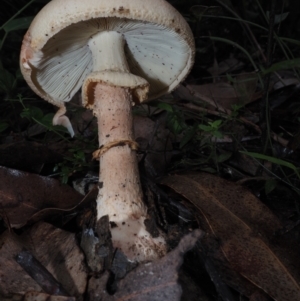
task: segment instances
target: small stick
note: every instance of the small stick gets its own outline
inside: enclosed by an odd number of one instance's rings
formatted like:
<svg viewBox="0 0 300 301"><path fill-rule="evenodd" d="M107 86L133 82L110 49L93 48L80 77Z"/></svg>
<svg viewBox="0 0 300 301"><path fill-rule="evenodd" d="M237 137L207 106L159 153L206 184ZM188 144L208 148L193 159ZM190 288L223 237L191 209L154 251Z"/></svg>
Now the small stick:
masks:
<svg viewBox="0 0 300 301"><path fill-rule="evenodd" d="M43 290L46 294L53 295L69 296L69 295L62 286L44 266L27 250L23 250L17 255L15 259L18 264L28 273L30 277L34 279L37 283Z"/></svg>

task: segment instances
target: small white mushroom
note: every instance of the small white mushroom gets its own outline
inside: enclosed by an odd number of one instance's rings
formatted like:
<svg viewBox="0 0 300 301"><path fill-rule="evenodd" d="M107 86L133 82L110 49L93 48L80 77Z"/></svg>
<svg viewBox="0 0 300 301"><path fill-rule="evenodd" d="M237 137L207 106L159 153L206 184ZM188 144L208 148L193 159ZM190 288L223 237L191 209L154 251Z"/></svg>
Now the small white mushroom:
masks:
<svg viewBox="0 0 300 301"><path fill-rule="evenodd" d="M100 160L100 187L97 202L97 215L98 219L105 215L109 215L113 244L124 252L130 260L148 261L164 255L166 251L166 245L163 235L153 238L146 229L144 222L147 217L147 209L144 205L135 152L137 145L133 140L132 103L138 103L158 97L173 90L185 77L192 67L195 49L192 33L184 18L169 4L163 0L52 0L36 16L24 38L20 59L21 70L30 87L41 97L60 108L53 120L54 124L62 124L68 127L71 133L70 123L66 116L64 103L70 101L76 92L82 87L83 106L92 109L98 120L100 149L94 153Z"/></svg>

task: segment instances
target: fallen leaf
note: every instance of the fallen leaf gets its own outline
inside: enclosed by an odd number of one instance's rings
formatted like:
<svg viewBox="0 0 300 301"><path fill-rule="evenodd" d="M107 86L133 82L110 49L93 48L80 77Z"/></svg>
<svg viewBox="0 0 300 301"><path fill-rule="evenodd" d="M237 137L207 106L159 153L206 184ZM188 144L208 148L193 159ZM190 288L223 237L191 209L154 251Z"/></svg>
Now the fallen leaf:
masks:
<svg viewBox="0 0 300 301"><path fill-rule="evenodd" d="M15 299L20 296L20 300L24 294L28 291L41 291L40 287L22 268L14 259L17 254L22 251L24 246L19 238L8 230L1 235L0 240L0 280L0 301L4 298L10 298Z"/></svg>
<svg viewBox="0 0 300 301"><path fill-rule="evenodd" d="M257 99L258 97L259 96L255 95L256 88L257 90L258 77L256 73L252 72L250 73L244 73L237 75L234 79L233 85L234 89L236 92L239 102L238 104L246 105L247 104L252 102L252 101ZM260 96L263 94L259 93L257 94Z"/></svg>
<svg viewBox="0 0 300 301"><path fill-rule="evenodd" d="M34 281L16 261L16 256L22 252L24 248L30 251L34 256L62 286L70 296L75 296L78 300L82 300L82 296L85 291L87 280L87 273L83 254L77 244L75 234L64 231L46 223L39 223L34 225L20 236L13 235L7 231L1 236L0 241L1 248L0 251L0 295L5 297L17 295L25 295L28 291L41 292L42 288Z"/></svg>
<svg viewBox="0 0 300 301"><path fill-rule="evenodd" d="M276 300L281 301L300 300L300 289L298 284L299 272L288 270L282 262L283 258L278 258L270 248L268 239L272 238L274 232L280 228L281 224L268 208L264 205L250 193L246 189L212 175L201 173L195 173L193 174L169 176L162 181L162 184L167 185L194 204L202 216L202 221L206 222L208 226L208 231L220 241L221 248L222 252L230 264L231 268L247 279L256 286L264 291Z"/></svg>
<svg viewBox="0 0 300 301"><path fill-rule="evenodd" d="M82 200L82 196L69 186L62 184L57 180L37 175L3 167L0 166L0 214L7 220L8 220L11 227L19 228L26 224L30 217L39 211L46 208L52 208L67 209L72 208L78 204Z"/></svg>
<svg viewBox="0 0 300 301"><path fill-rule="evenodd" d="M38 285L43 289L43 291L49 294L57 295L68 296L68 294L62 286L53 276L28 250L24 249L19 253L15 257L16 262L22 267L31 278L35 280Z"/></svg>
<svg viewBox="0 0 300 301"><path fill-rule="evenodd" d="M202 231L196 230L184 237L180 242L176 248L161 259L148 263L139 265L136 269L127 274L125 278L118 283L118 291L112 296L108 295L105 288L108 277L107 275L99 279L92 278L89 283L89 288L88 292L90 301L102 300L109 301L119 301L123 300L138 301L167 301L165 300L179 301L181 296L181 288L178 282L178 271L182 263L184 254L194 246L196 242L202 235Z"/></svg>
<svg viewBox="0 0 300 301"><path fill-rule="evenodd" d="M55 152L48 147L42 144L36 142L26 141L20 141L16 142L3 144L0 147L0 166L4 166L10 168L14 168L25 171L34 172L40 172L41 168L46 164L52 164L60 162L63 156Z"/></svg>
<svg viewBox="0 0 300 301"><path fill-rule="evenodd" d="M193 96L198 97L199 99L216 108L222 112L226 112L230 113L233 105L245 105L251 102L261 96L261 93L255 94L257 86L257 75L253 73L246 73L237 76L234 80L232 84L225 82L211 83L200 85L188 85L187 88Z"/></svg>
<svg viewBox="0 0 300 301"><path fill-rule="evenodd" d="M207 69L207 71L211 73L213 77L216 77L221 74L232 73L237 70L243 68L245 64L237 59L232 55L230 58L226 59Z"/></svg>
<svg viewBox="0 0 300 301"><path fill-rule="evenodd" d="M87 279L87 273L84 261L84 256L78 245L74 234L62 230L47 223L39 223L32 226L30 230L22 235L23 240L27 242L30 246L30 250L33 254L62 285L71 296L81 296L85 290Z"/></svg>

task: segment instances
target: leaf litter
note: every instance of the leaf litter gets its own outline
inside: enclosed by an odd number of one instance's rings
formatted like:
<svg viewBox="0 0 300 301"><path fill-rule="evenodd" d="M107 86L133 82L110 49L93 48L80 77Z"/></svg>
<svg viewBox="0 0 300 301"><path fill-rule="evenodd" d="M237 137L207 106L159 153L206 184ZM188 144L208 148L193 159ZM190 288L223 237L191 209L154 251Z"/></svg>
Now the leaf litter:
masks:
<svg viewBox="0 0 300 301"><path fill-rule="evenodd" d="M271 211L250 193L243 188L213 175L202 173L192 173L183 175L173 175L166 178L161 183L167 185L192 203L197 211L197 216L201 225L204 225L205 230L218 241L220 250L229 264L229 267L256 286L265 292L275 300L285 301L292 300L300 300L299 275L299 269L296 268L294 260L289 260L289 252L288 247L285 251L277 245L272 246L272 239L274 235L282 226L280 222Z"/></svg>
<svg viewBox="0 0 300 301"><path fill-rule="evenodd" d="M89 300L92 301L100 300L113 301L123 301L127 300L134 301L154 301L171 300L173 301L180 300L182 291L178 281L178 271L183 261L183 255L193 247L203 234L201 230L195 230L183 237L177 247L161 259L148 263L142 264L132 271L123 279L118 284L118 291L110 297L104 289L108 275L106 275L105 279L92 279L89 284Z"/></svg>

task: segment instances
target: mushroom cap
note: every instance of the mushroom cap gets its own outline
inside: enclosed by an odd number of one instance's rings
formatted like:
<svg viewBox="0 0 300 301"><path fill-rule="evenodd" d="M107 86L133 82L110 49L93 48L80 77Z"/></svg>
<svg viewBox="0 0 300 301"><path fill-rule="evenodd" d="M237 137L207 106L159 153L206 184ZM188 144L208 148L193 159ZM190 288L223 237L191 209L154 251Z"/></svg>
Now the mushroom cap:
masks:
<svg viewBox="0 0 300 301"><path fill-rule="evenodd" d="M81 87L84 80L93 70L92 53L88 46L89 39L94 35L102 31L116 31L122 34L125 40L125 53L130 72L145 79L150 85L148 99L156 98L173 90L187 75L193 65L195 49L193 36L187 23L177 10L164 0L63 0L52 0L37 15L30 26L24 38L21 51L20 60L21 70L25 79L33 90L44 99L60 107L70 100Z"/></svg>

